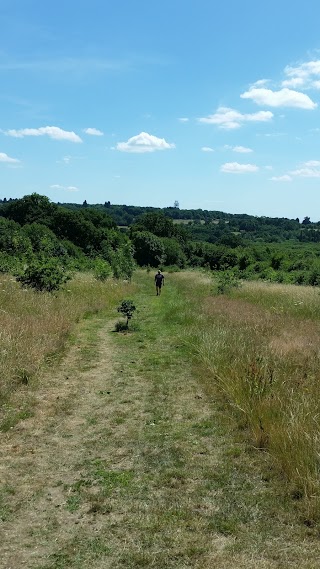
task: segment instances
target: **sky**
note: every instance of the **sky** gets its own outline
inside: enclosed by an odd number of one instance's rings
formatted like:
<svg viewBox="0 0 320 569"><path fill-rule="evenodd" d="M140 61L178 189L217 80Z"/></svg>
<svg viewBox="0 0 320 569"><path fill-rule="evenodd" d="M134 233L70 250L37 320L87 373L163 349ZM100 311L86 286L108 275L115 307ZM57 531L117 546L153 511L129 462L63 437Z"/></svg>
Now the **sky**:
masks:
<svg viewBox="0 0 320 569"><path fill-rule="evenodd" d="M183 209L204 209L261 216L320 219L320 2L316 0L270 0L264 4L255 0L147 0L0 0L0 198L18 198L33 192L48 196L53 202L105 203L161 207L173 206L176 199Z"/></svg>

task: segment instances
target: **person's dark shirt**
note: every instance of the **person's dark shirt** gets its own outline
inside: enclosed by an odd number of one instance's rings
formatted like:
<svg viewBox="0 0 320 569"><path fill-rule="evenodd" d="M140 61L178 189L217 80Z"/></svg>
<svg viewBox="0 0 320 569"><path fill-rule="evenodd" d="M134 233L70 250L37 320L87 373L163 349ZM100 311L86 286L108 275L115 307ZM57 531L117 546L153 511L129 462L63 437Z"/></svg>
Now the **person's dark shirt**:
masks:
<svg viewBox="0 0 320 569"><path fill-rule="evenodd" d="M162 286L163 280L164 280L164 276L161 274L156 274L155 276L155 280L156 286Z"/></svg>

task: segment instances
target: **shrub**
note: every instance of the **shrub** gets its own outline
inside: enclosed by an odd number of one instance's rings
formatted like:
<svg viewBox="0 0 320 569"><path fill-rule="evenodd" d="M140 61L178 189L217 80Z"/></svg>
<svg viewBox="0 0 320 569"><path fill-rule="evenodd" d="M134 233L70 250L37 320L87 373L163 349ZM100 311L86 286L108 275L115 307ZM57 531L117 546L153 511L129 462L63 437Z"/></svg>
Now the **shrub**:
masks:
<svg viewBox="0 0 320 569"><path fill-rule="evenodd" d="M127 318L126 323L126 329L128 329L129 323L129 319L130 321L136 308L132 301L130 300L123 300L121 304L118 306L117 311L121 313L125 317Z"/></svg>
<svg viewBox="0 0 320 569"><path fill-rule="evenodd" d="M53 292L59 290L61 286L67 282L71 277L66 271L64 267L55 259L50 259L45 261L35 260L28 265L21 274L16 277L17 281L22 283L23 286L29 287L41 292Z"/></svg>
<svg viewBox="0 0 320 569"><path fill-rule="evenodd" d="M122 332L127 330L128 328L127 323L121 320L120 320L115 323L115 331L118 332Z"/></svg>
<svg viewBox="0 0 320 569"><path fill-rule="evenodd" d="M108 279L112 274L112 269L110 265L107 261L105 261L102 259L98 259L95 264L94 271L94 275L97 280L104 281Z"/></svg>
<svg viewBox="0 0 320 569"><path fill-rule="evenodd" d="M225 272L220 273L216 280L215 287L217 295L218 294L224 294L228 293L234 288L238 288L240 285L240 281L234 273L232 272L225 271Z"/></svg>

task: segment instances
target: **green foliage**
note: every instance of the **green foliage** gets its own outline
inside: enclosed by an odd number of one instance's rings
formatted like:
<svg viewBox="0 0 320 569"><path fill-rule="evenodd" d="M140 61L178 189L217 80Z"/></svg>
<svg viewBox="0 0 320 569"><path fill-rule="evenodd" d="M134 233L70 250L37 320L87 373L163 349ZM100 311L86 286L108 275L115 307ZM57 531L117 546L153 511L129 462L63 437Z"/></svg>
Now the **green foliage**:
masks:
<svg viewBox="0 0 320 569"><path fill-rule="evenodd" d="M128 329L128 325L127 322L120 320L118 320L115 324L115 331L118 332L122 332L127 330Z"/></svg>
<svg viewBox="0 0 320 569"><path fill-rule="evenodd" d="M22 234L26 236L30 240L33 252L37 254L41 253L50 256L59 256L65 254L65 250L58 239L53 232L45 225L38 223L33 222L33 223L24 225L22 229Z"/></svg>
<svg viewBox="0 0 320 569"><path fill-rule="evenodd" d="M244 214L228 214L223 212L202 210L184 210L173 207L163 209L113 205L106 201L105 205L75 204L56 205L47 198L34 193L19 200L0 200L0 271L13 273L34 259L41 265L45 265L48 258L59 258L62 264L77 270L94 270L99 279L111 270L105 266L111 266L114 277L130 280L135 268L135 261L141 266L158 267L162 265L184 268L188 266L205 268L217 271L240 271L242 279L260 279L282 283L306 284L320 287L320 275L318 245L320 241L320 223L313 223L307 216L300 225L299 219L257 217ZM115 224L131 225L130 230L120 231ZM102 263L95 264L97 258L108 264L103 267Z"/></svg>
<svg viewBox="0 0 320 569"><path fill-rule="evenodd" d="M132 239L135 250L135 258L137 262L140 266L144 266L149 265L152 267L157 267L163 263L165 252L165 248L162 239L158 237L152 233L148 231L135 232L132 236Z"/></svg>
<svg viewBox="0 0 320 569"><path fill-rule="evenodd" d="M105 211L100 211L89 206L85 208L67 208L51 203L48 198L37 194L32 194L21 199L2 202L0 206L0 271L10 270L11 266L15 269L27 264L29 272L31 265L36 267L37 276L20 274L19 278L24 279L27 285L35 281L34 287L40 290L53 290L57 288L59 280L64 278L60 273L62 267L56 269L56 283L54 283L54 268L51 276L43 275L43 282L39 272L43 273L45 267L47 272L52 264L51 257L60 258L60 265L66 265L77 270L94 270L98 279L104 279L111 274L110 265L115 278L131 279L135 266L133 255L133 247L127 236L121 233L112 219ZM95 265L94 258L99 258L100 262ZM16 258L14 263L10 260L9 256Z"/></svg>
<svg viewBox="0 0 320 569"><path fill-rule="evenodd" d="M166 265L175 265L183 269L186 265L186 260L187 262L186 256L178 240L174 238L169 238L165 237L167 238L162 238L162 242L164 246L164 253L165 261L164 261Z"/></svg>
<svg viewBox="0 0 320 569"><path fill-rule="evenodd" d="M134 271L136 267L133 257L133 250L132 246L130 242L126 242L124 245L112 253L111 258L111 264L113 272L115 278L123 278L131 280Z"/></svg>
<svg viewBox="0 0 320 569"><path fill-rule="evenodd" d="M22 261L18 258L13 256L8 254L8 253L0 251L0 273L17 274L20 270L21 272L23 264Z"/></svg>
<svg viewBox="0 0 320 569"><path fill-rule="evenodd" d="M134 305L132 300L123 300L119 306L118 305L117 311L123 315L127 319L126 322L126 328L128 328L129 322L131 319L136 309L135 305Z"/></svg>
<svg viewBox="0 0 320 569"><path fill-rule="evenodd" d="M32 247L31 242L28 236L24 234L19 224L11 220L0 217L0 250L9 254L18 256L22 254L27 254L32 251Z"/></svg>
<svg viewBox="0 0 320 569"><path fill-rule="evenodd" d="M65 284L71 277L66 271L64 267L55 259L50 259L43 261L35 260L28 265L19 276L15 279L23 285L34 289L41 292L53 292L59 290L63 284Z"/></svg>
<svg viewBox="0 0 320 569"><path fill-rule="evenodd" d="M112 269L110 265L107 261L105 261L102 259L97 259L95 263L94 271L94 275L97 280L104 281L111 277L112 275Z"/></svg>
<svg viewBox="0 0 320 569"><path fill-rule="evenodd" d="M234 273L230 271L225 271L220 273L215 279L215 292L220 295L229 293L232 289L237 288L241 285L240 281Z"/></svg>
<svg viewBox="0 0 320 569"><path fill-rule="evenodd" d="M49 198L40 195L34 192L33 194L25 196L21 199L11 201L6 207L5 212L5 217L12 219L22 225L35 222L48 225L54 212L58 209L58 206L50 202Z"/></svg>

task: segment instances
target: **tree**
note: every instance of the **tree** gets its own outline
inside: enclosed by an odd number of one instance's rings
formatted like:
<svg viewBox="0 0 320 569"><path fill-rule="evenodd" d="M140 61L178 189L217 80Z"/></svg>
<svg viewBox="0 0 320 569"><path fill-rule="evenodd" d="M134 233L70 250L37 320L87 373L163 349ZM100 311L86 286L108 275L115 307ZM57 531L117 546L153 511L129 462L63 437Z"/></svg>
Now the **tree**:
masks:
<svg viewBox="0 0 320 569"><path fill-rule="evenodd" d="M154 234L159 237L172 237L174 234L174 225L172 220L164 215L162 212L145 213L140 217L132 228L132 233L135 231L146 231Z"/></svg>
<svg viewBox="0 0 320 569"><path fill-rule="evenodd" d="M303 225L306 225L311 223L310 217L306 216L306 218L305 216L302 222Z"/></svg>
<svg viewBox="0 0 320 569"><path fill-rule="evenodd" d="M164 246L164 250L165 260L166 265L176 265L181 268L185 267L186 261L186 257L184 253L178 240L174 238L162 238L162 242Z"/></svg>
<svg viewBox="0 0 320 569"><path fill-rule="evenodd" d="M22 225L34 222L49 225L53 214L59 207L55 204L51 203L49 199L45 196L42 196L34 192L33 194L25 196L21 199L12 201L6 206L5 217L12 219Z"/></svg>
<svg viewBox="0 0 320 569"><path fill-rule="evenodd" d="M135 251L135 258L137 262L140 266L145 266L149 265L152 267L157 267L163 262L164 258L165 248L163 243L161 239L152 233L147 231L142 231L140 232L135 232L132 237L132 239Z"/></svg>
<svg viewBox="0 0 320 569"><path fill-rule="evenodd" d="M129 325L129 321L130 321L136 308L132 300L123 300L121 304L118 306L117 311L127 318L126 323L126 329L128 329Z"/></svg>
<svg viewBox="0 0 320 569"><path fill-rule="evenodd" d="M40 292L52 292L56 291L72 277L66 272L64 267L55 259L48 259L46 262L35 260L28 265L24 270L16 279L17 281L22 283L22 285L32 288Z"/></svg>
<svg viewBox="0 0 320 569"><path fill-rule="evenodd" d="M174 208L180 209L179 208L179 202L180 201L176 200L174 202Z"/></svg>

